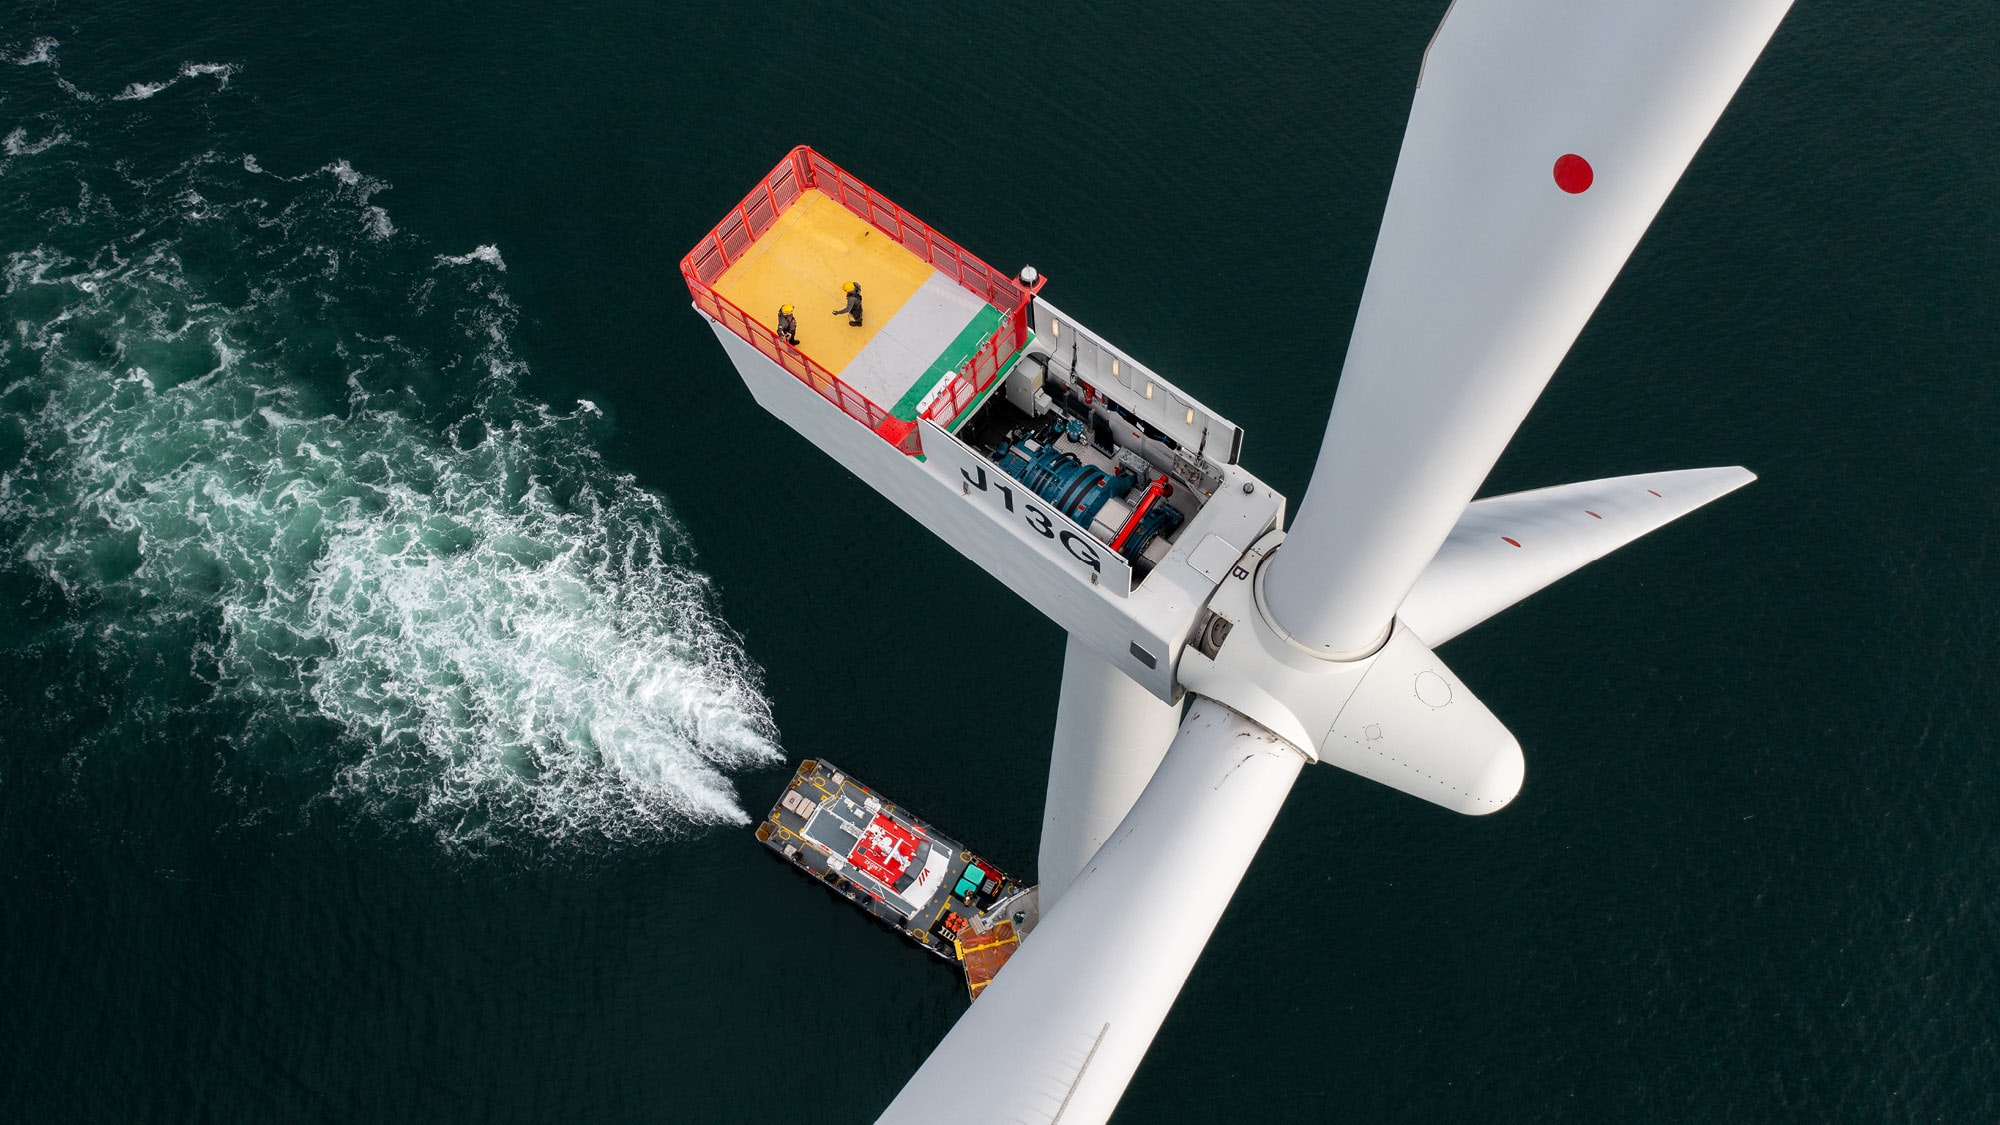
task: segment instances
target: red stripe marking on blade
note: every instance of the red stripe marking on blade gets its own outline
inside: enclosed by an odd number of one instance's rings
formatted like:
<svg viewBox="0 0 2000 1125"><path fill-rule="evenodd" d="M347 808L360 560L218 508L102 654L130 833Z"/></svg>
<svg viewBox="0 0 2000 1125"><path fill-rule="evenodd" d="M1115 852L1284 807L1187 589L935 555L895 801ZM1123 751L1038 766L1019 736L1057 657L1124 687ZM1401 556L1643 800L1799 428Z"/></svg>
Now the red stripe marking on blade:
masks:
<svg viewBox="0 0 2000 1125"><path fill-rule="evenodd" d="M1662 494L1659 492L1648 488L1648 493L1657 498L1662 498Z"/></svg>
<svg viewBox="0 0 2000 1125"><path fill-rule="evenodd" d="M1585 510L1587 515L1591 516L1592 518L1601 520L1603 518L1600 514L1590 510Z"/></svg>
<svg viewBox="0 0 2000 1125"><path fill-rule="evenodd" d="M1503 541L1517 548L1522 546L1520 542L1508 536L1501 536Z"/></svg>

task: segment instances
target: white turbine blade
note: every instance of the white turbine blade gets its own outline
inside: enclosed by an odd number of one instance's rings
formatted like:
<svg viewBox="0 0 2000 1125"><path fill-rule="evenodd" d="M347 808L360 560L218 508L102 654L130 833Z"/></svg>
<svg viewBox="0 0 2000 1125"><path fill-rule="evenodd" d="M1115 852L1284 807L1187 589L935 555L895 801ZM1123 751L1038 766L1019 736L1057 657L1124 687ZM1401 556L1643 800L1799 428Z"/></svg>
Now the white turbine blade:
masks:
<svg viewBox="0 0 2000 1125"><path fill-rule="evenodd" d="M1783 0L1456 0L1428 50L1320 457L1298 515L1265 580L1269 607L1287 633L1309 647L1337 655L1371 648L1515 431L1790 6Z"/></svg>
<svg viewBox="0 0 2000 1125"><path fill-rule="evenodd" d="M1438 646L1581 567L1756 479L1755 474L1740 466L1651 473L1582 482L1478 500L1469 505L1396 614L1398 618L1429 645Z"/></svg>
<svg viewBox="0 0 2000 1125"><path fill-rule="evenodd" d="M1306 760L1298 750L1220 704L1197 697L1157 772L1123 822L884 1113L882 1123L927 1125L943 1116L962 1122L1060 1122L1070 1125L1104 1122L1112 1112Z"/></svg>
<svg viewBox="0 0 2000 1125"><path fill-rule="evenodd" d="M1072 634L1067 642L1052 751L1038 861L1038 906L1048 911L1126 815L1148 783L1177 733L1181 707L1160 700Z"/></svg>

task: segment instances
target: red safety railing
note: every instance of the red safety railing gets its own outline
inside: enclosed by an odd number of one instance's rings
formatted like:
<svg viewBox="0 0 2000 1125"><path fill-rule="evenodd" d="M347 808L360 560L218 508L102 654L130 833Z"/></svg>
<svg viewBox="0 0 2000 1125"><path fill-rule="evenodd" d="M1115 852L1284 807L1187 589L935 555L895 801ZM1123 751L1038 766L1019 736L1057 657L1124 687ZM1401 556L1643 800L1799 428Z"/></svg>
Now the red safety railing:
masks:
<svg viewBox="0 0 2000 1125"><path fill-rule="evenodd" d="M923 415L944 426L988 387L1027 339L1026 306L1042 283L1030 287L994 269L805 145L792 150L682 261L681 268L696 306L848 414L909 455L922 453L916 422L898 419L848 385L713 290L714 283L809 189L818 189L989 304L1003 311L1001 326L951 378L950 385L934 397ZM960 404L947 412L943 404L949 400Z"/></svg>
<svg viewBox="0 0 2000 1125"><path fill-rule="evenodd" d="M1025 310L1004 314L999 329L926 400L921 415L946 429L990 387L1025 342L1025 333L1020 329L1026 322Z"/></svg>
<svg viewBox="0 0 2000 1125"><path fill-rule="evenodd" d="M820 190L974 294L1005 313L1024 306L1034 292L1013 277L997 271L808 147L796 148L791 157L799 161L809 186Z"/></svg>
<svg viewBox="0 0 2000 1125"><path fill-rule="evenodd" d="M921 453L916 423L896 418L790 344L781 341L773 330L761 325L709 287L690 284L696 306L742 338L844 412L908 454Z"/></svg>

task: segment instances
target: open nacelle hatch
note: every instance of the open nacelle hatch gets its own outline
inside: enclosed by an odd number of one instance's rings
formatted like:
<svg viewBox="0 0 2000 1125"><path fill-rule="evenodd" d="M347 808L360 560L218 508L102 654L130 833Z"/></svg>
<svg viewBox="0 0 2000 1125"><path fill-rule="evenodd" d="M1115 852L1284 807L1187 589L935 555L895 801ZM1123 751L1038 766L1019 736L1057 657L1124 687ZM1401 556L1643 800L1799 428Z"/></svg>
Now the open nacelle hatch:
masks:
<svg viewBox="0 0 2000 1125"><path fill-rule="evenodd" d="M1166 557L1225 481L1225 467L1241 449L1241 432L1039 299L1033 306L1034 335L997 390L956 420L951 432L969 448L1130 563L1135 588Z"/></svg>

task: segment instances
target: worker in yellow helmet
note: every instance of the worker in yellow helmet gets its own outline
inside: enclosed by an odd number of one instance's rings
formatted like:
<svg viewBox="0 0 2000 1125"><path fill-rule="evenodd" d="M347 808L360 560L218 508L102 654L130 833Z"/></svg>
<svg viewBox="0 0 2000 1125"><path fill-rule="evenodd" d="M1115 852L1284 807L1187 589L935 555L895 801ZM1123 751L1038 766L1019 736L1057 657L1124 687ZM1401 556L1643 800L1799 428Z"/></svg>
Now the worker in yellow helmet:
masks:
<svg viewBox="0 0 2000 1125"><path fill-rule="evenodd" d="M777 319L777 334L784 341L794 346L799 345L795 307L787 302L779 307Z"/></svg>
<svg viewBox="0 0 2000 1125"><path fill-rule="evenodd" d="M862 299L861 290L858 283L850 281L844 284L842 288L846 296L846 302L844 306L833 311L833 315L847 314L850 318L850 326L861 326L863 322Z"/></svg>

